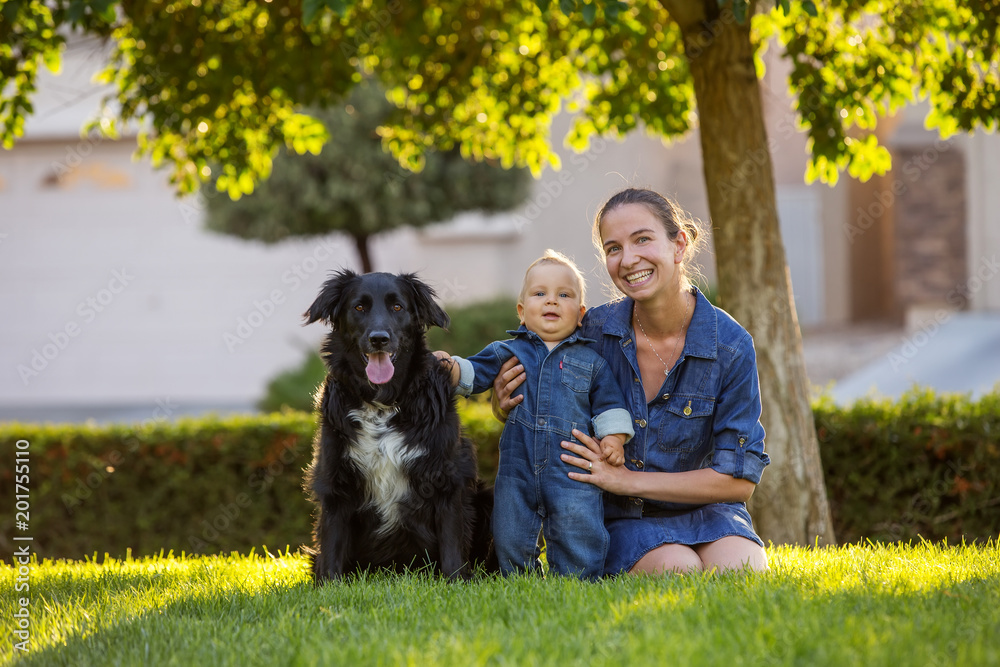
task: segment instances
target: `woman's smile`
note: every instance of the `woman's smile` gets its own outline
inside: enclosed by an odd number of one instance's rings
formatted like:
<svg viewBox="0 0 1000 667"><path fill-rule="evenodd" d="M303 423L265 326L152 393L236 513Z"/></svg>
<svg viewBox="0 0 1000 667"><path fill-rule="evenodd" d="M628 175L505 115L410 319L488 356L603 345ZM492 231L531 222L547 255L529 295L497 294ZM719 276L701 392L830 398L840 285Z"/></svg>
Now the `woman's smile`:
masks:
<svg viewBox="0 0 1000 667"><path fill-rule="evenodd" d="M609 273L618 288L632 298L641 299L659 292L664 285L671 285L681 278L674 259L678 245L668 237L662 225L644 205L628 204L607 213L602 221L600 229L606 264Z"/></svg>
<svg viewBox="0 0 1000 667"><path fill-rule="evenodd" d="M625 275L625 279L628 284L633 287L643 284L653 273L653 269L647 269Z"/></svg>

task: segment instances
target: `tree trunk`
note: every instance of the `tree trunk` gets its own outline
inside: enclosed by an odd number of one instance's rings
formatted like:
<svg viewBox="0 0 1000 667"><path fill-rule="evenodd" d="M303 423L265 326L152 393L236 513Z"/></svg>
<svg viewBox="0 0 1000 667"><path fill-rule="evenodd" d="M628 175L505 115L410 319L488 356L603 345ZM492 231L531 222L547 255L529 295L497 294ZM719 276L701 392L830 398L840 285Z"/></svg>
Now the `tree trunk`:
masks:
<svg viewBox="0 0 1000 667"><path fill-rule="evenodd" d="M368 240L369 242L369 235L356 235L353 236L361 264L363 273L369 273L373 271L371 260Z"/></svg>
<svg viewBox="0 0 1000 667"><path fill-rule="evenodd" d="M767 452L772 460L750 504L761 538L780 544L835 544L809 394L801 341L777 214L773 167L767 141L759 83L755 72L748 20L741 26L728 9L720 12L718 0L663 2L682 29L696 95L705 175L717 263L721 305L753 334L757 357Z"/></svg>

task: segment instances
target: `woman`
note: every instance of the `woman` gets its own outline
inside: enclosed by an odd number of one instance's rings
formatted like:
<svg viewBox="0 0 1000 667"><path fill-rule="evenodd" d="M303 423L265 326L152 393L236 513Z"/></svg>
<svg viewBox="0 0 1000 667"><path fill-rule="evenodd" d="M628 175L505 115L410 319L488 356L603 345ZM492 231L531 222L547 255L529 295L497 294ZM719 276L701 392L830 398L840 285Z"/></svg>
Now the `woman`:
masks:
<svg viewBox="0 0 1000 667"><path fill-rule="evenodd" d="M605 518L611 541L604 572L654 573L736 569L766 570L768 559L745 506L770 459L764 453L760 398L755 355L751 336L725 312L713 306L690 281L685 266L697 240L697 229L673 203L651 190L627 189L611 197L595 220L594 235L612 281L626 298L588 310L580 334L593 340L615 374L634 420L636 435L626 446L626 466L616 468L603 461L598 443L586 433L573 431L579 443L564 442L562 460L580 469L568 477L606 490ZM504 365L493 384L499 413L505 414L522 400L512 394L524 380L523 371L514 358Z"/></svg>

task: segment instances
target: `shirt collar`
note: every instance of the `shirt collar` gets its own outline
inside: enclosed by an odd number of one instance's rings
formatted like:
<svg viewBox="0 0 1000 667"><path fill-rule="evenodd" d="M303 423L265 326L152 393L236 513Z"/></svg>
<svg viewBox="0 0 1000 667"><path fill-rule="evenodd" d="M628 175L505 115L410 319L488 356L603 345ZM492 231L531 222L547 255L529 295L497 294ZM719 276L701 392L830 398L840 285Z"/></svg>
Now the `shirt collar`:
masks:
<svg viewBox="0 0 1000 667"><path fill-rule="evenodd" d="M527 330L526 326L522 324L516 329L507 330L506 334L513 336L519 336L523 335L530 339L541 341L540 337L534 332ZM579 326L572 334L561 342L570 343L578 342L590 343L597 342L592 339L581 335Z"/></svg>
<svg viewBox="0 0 1000 667"><path fill-rule="evenodd" d="M691 286L696 298L696 303L681 355L700 357L708 359L716 359L718 355L718 315L716 310L696 286ZM603 324L603 333L621 338L626 338L634 336L631 324L631 316L635 301L626 297L610 305L611 312Z"/></svg>

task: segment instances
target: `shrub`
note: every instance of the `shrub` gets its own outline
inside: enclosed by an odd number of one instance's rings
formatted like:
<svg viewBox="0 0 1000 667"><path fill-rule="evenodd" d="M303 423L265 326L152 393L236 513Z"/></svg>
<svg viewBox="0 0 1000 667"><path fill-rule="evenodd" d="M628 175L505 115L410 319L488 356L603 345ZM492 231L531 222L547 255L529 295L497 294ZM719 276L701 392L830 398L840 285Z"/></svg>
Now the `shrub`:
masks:
<svg viewBox="0 0 1000 667"><path fill-rule="evenodd" d="M309 350L299 367L282 372L268 383L265 397L258 402L257 407L264 412L274 412L288 409L309 412L313 410L314 395L326 377L326 368L318 352Z"/></svg>
<svg viewBox="0 0 1000 667"><path fill-rule="evenodd" d="M152 555L164 551L195 553L246 552L263 544L275 551L311 543L311 506L302 488L303 472L310 462L316 418L311 413L289 411L267 415L154 422L138 426L0 424L0 439L5 442L28 441L30 522L24 535L34 537L33 551L46 558L82 558L106 553L114 557ZM489 405L465 401L463 418L483 453L480 464L484 478L493 481L500 425L489 413ZM13 466L0 468L0 494L7 499L15 496ZM14 535L15 514L7 512L0 519L3 536ZM3 551L11 553L13 543L7 542Z"/></svg>
<svg viewBox="0 0 1000 667"><path fill-rule="evenodd" d="M920 537L930 540L986 539L1000 532L1000 417L1000 392L995 391L974 402L960 395L948 395L915 389L896 401L863 399L847 409L838 408L827 398L814 403L814 413L837 540L850 543L864 538L883 541L907 541Z"/></svg>
<svg viewBox="0 0 1000 667"><path fill-rule="evenodd" d="M241 551L262 544L279 547L307 542L310 534L310 507L300 489L302 470L308 463L314 424L311 415L293 412L257 417L182 419L175 422L153 422L141 426L51 425L6 424L0 427L4 441L27 440L30 444L30 534L34 539L34 551L45 557L124 556L130 549L134 555L152 555L162 550L191 553ZM12 477L7 469L0 471L0 488L6 497L13 496Z"/></svg>
<svg viewBox="0 0 1000 667"><path fill-rule="evenodd" d="M34 537L33 551L44 557L138 556L168 551L192 553L245 552L263 545L275 551L311 542L311 507L301 486L303 470L309 463L316 419L311 413L289 411L257 416L191 419L131 426L0 424L0 441L29 441L30 530L16 533L14 512L0 517L0 535L24 534ZM824 398L813 405L834 523L839 541L978 540L996 537L1000 531L1000 391L976 400L915 390L897 402L865 400L843 410ZM466 433L478 444L481 477L490 483L495 477L501 424L493 418L486 400L459 400L459 408ZM0 498L15 496L13 465L0 467ZM5 553L11 553L13 543L3 536Z"/></svg>

